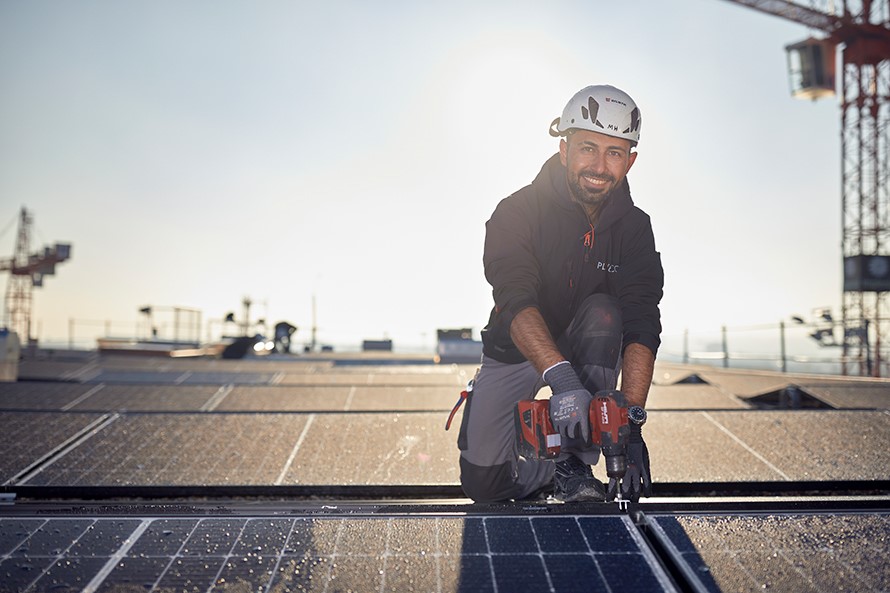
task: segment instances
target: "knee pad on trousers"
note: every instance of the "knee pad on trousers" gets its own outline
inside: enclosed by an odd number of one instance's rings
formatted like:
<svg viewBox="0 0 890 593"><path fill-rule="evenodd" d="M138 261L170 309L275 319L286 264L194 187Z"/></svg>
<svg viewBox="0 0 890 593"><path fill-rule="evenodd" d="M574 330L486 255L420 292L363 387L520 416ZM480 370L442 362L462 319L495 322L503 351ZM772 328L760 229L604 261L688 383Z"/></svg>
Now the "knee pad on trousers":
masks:
<svg viewBox="0 0 890 593"><path fill-rule="evenodd" d="M459 458L461 487L465 494L475 502L483 503L503 501L513 499L518 495L519 489L515 481L509 461L497 466L489 467L478 466L471 463L462 456Z"/></svg>
<svg viewBox="0 0 890 593"><path fill-rule="evenodd" d="M571 351L572 362L583 384L590 390L614 389L617 384L623 337L623 322L620 308L617 299L607 294L596 294L588 297L583 301L566 332L567 341Z"/></svg>

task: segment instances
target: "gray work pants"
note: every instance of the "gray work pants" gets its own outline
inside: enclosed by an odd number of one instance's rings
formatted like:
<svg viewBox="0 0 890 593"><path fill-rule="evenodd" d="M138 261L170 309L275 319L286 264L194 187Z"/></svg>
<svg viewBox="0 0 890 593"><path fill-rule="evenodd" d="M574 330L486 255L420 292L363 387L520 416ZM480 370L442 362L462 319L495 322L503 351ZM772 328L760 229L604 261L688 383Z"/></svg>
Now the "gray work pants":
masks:
<svg viewBox="0 0 890 593"><path fill-rule="evenodd" d="M552 486L554 465L552 460L530 459L519 456L516 444L514 409L518 401L532 399L544 385L541 375L530 363L508 364L483 356L472 394L465 404L458 444L460 451L461 485L466 495L478 503L528 498ZM608 295L598 294L586 298L564 335L556 341L561 351L572 364L582 382L591 393L604 389L615 389L621 364L622 320L617 301ZM600 450L594 446L583 450L563 451L575 455L591 466L597 463Z"/></svg>

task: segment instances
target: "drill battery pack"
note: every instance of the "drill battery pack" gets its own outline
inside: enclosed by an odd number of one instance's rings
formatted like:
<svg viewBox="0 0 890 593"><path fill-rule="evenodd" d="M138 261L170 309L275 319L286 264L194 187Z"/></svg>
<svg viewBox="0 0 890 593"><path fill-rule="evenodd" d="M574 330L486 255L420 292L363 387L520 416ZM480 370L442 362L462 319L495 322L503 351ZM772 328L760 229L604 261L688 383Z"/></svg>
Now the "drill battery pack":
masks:
<svg viewBox="0 0 890 593"><path fill-rule="evenodd" d="M548 400L523 400L518 402L514 410L514 418L516 430L517 447L520 455L526 458L551 459L555 458L559 455L561 442L560 434L554 431L550 418Z"/></svg>

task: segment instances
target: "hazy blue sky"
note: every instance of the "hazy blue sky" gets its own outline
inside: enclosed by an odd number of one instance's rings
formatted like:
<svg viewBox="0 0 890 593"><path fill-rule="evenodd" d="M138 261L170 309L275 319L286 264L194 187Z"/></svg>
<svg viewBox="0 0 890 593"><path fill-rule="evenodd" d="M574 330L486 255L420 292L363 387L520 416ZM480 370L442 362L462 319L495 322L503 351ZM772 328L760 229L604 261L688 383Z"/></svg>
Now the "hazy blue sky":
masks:
<svg viewBox="0 0 890 593"><path fill-rule="evenodd" d="M42 340L67 340L70 320L113 320L116 333L132 333L142 305L197 307L207 319L219 319L249 295L256 315L300 325L299 342L307 338L316 294L320 339L338 344L389 335L398 345L432 343L436 327L484 326L492 302L481 264L484 223L499 200L531 181L558 144L546 131L571 95L588 84L610 83L627 91L643 110L640 155L629 177L635 202L651 215L666 274L663 320L666 335L721 326L772 323L820 306L838 306L841 298L839 108L837 101L799 102L789 95L784 46L812 34L807 28L721 0L417 2L154 1L148 2L10 0L0 3L0 229L0 253L11 256L19 207L25 206L35 214L34 249L55 241L73 242L73 257L35 293L35 326ZM78 340L103 329L76 324Z"/></svg>

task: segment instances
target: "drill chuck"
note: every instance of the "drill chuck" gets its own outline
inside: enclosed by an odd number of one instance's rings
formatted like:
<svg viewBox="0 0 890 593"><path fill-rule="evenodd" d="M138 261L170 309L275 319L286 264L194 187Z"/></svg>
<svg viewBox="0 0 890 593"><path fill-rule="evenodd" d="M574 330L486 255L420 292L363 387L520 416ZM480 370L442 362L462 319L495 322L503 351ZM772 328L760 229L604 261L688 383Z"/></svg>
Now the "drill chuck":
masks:
<svg viewBox="0 0 890 593"><path fill-rule="evenodd" d="M627 468L627 459L623 447L620 452L616 452L603 449L607 474L609 478L620 478L625 475Z"/></svg>

